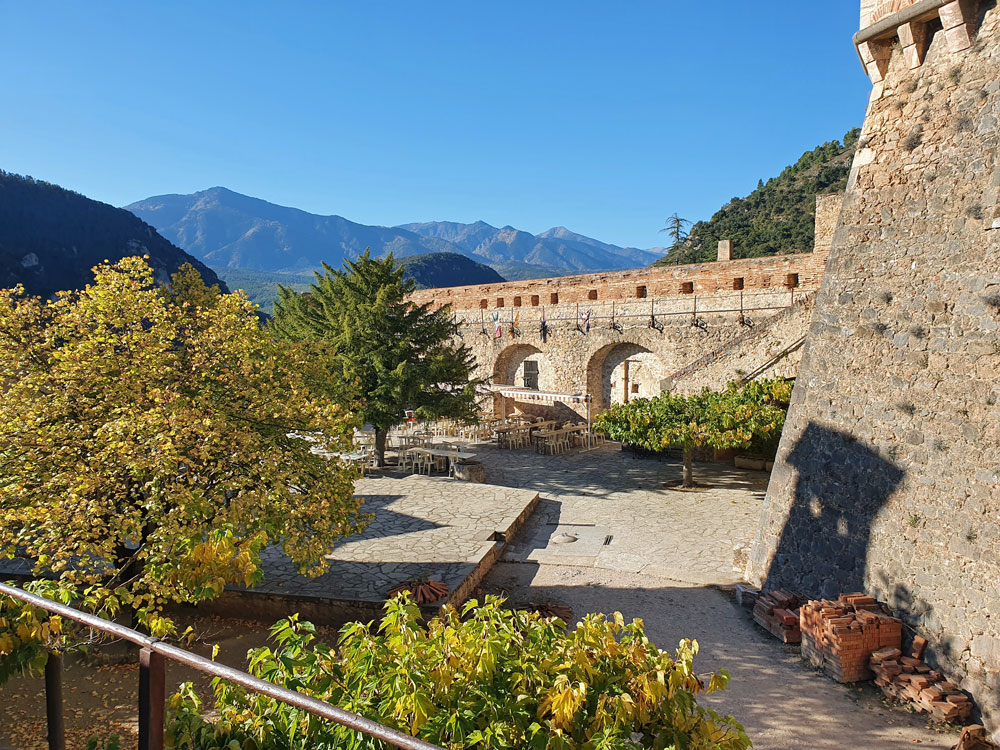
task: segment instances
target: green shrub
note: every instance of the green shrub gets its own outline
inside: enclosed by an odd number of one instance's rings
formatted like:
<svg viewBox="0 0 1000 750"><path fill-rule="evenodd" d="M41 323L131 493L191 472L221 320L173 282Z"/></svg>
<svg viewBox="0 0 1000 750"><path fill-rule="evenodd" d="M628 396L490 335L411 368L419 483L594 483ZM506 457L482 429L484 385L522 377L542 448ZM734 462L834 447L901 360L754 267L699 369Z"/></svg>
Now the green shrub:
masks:
<svg viewBox="0 0 1000 750"><path fill-rule="evenodd" d="M266 680L346 708L445 748L672 748L738 750L751 745L739 723L697 704L696 695L723 689L729 681L726 672L711 676L706 686L693 671L696 641L682 640L674 656L659 650L645 635L641 620L625 625L622 616L589 615L571 632L561 620L503 608L501 598L488 597L482 606L471 600L460 613L450 606L423 627L417 607L406 597L386 603L386 615L378 629L356 622L342 628L338 649L314 643L315 627L292 616L271 628L275 647L254 649L248 655L250 672ZM218 680L214 683L216 719L203 719L201 703L188 683L171 697L168 748L234 748L268 750L355 748L384 748L384 744Z"/></svg>
<svg viewBox="0 0 1000 750"><path fill-rule="evenodd" d="M719 449L734 448L751 448L773 455L781 435L792 390L792 381L780 379L760 379L746 384L730 382L723 392L714 392L706 388L699 394L683 395L665 393L650 399L635 399L627 403L616 404L598 415L594 427L612 438L649 451L662 452L678 446L684 451L683 486L693 487L693 455L696 448L707 446Z"/></svg>

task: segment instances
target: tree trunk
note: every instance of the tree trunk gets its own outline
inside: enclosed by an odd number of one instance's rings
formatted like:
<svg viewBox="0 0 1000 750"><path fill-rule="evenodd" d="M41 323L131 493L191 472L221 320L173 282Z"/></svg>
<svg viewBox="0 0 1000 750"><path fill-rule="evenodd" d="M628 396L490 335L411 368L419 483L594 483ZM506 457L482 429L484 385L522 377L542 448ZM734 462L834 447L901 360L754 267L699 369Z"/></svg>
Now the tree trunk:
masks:
<svg viewBox="0 0 1000 750"><path fill-rule="evenodd" d="M375 466L381 468L385 466L385 455L387 435L387 430L383 429L376 429L375 433L374 448L374 452Z"/></svg>
<svg viewBox="0 0 1000 750"><path fill-rule="evenodd" d="M682 486L685 488L689 488L694 487L693 474L693 448L688 447L684 447L683 452L683 477Z"/></svg>

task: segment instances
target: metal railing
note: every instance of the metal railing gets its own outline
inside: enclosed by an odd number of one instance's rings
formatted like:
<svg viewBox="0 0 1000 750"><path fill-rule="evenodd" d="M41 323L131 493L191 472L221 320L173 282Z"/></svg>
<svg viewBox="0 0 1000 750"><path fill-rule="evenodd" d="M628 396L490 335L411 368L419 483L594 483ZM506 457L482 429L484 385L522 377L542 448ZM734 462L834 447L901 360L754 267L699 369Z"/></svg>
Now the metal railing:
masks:
<svg viewBox="0 0 1000 750"><path fill-rule="evenodd" d="M160 750L164 747L165 699L165 660L169 659L307 712L323 719L339 724L403 750L443 750L437 746L391 728L360 715L255 677L246 672L223 665L100 617L57 603L10 585L0 583L0 593L132 643L139 646L138 721L140 750ZM62 654L52 652L45 667L45 679L48 743L50 750L66 750L62 701Z"/></svg>

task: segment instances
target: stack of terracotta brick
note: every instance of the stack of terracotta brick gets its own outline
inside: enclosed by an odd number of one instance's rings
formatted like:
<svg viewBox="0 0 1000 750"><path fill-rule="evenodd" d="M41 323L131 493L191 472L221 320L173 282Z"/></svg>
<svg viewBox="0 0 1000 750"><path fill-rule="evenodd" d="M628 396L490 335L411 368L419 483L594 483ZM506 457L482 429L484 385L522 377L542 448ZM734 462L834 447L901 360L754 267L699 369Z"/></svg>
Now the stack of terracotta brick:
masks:
<svg viewBox="0 0 1000 750"><path fill-rule="evenodd" d="M926 712L938 721L957 722L967 721L973 711L973 704L967 695L959 689L957 685L943 677L941 673L934 670L921 659L927 641L917 636L910 656L904 656L899 648L883 648L871 654L871 669L876 675L875 681L888 698L911 705L918 710Z"/></svg>
<svg viewBox="0 0 1000 750"><path fill-rule="evenodd" d="M799 643L801 639L798 608L801 602L798 596L784 588L759 595L753 606L753 616L755 621L785 643Z"/></svg>
<svg viewBox="0 0 1000 750"><path fill-rule="evenodd" d="M889 610L870 597L860 593L841 595L838 600L815 600L807 602L800 609L801 640L803 657L839 682L848 683L872 679L873 675L869 667L871 653L886 647L900 648L902 637L902 621L889 615Z"/></svg>

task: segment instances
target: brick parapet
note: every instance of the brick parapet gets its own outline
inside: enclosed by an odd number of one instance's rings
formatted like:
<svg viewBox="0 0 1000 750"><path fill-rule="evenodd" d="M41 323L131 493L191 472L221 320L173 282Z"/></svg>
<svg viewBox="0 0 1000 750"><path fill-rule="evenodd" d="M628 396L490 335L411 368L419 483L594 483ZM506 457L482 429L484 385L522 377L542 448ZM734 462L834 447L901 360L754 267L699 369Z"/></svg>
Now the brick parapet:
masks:
<svg viewBox="0 0 1000 750"><path fill-rule="evenodd" d="M541 307L563 309L568 306L615 302L649 304L649 300L684 300L696 295L732 296L739 279L745 292L779 293L788 288L790 274L795 288L808 291L819 287L828 253L816 252L676 266L642 268L631 270L489 284L420 290L414 293L413 300L422 304L451 305L453 310L467 310Z"/></svg>

